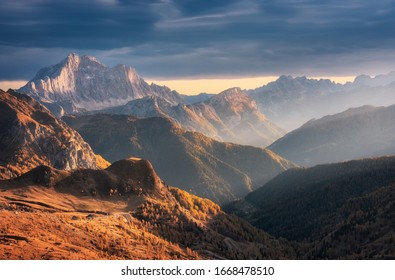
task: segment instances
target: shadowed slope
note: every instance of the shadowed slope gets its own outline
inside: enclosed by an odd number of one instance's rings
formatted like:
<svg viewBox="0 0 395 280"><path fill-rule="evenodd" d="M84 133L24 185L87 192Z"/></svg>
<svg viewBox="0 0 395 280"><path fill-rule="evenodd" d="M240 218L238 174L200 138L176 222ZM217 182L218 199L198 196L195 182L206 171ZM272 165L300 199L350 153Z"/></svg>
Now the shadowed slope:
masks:
<svg viewBox="0 0 395 280"><path fill-rule="evenodd" d="M310 242L314 247L305 257L312 258L393 258L395 250L392 240L395 232L394 215L395 211L394 206L395 197L393 191L395 184L395 157L383 157L325 165L321 165L306 169L297 169L289 170L278 176L257 190L246 196L245 200L228 205L227 210L247 219L254 225L277 237L284 237L292 240Z"/></svg>

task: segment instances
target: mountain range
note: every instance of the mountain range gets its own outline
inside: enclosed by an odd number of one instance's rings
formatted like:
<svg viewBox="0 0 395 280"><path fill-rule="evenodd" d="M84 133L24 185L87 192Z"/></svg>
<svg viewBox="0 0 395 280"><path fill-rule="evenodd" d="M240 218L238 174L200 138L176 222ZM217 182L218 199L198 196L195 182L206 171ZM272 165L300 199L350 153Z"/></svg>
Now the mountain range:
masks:
<svg viewBox="0 0 395 280"><path fill-rule="evenodd" d="M346 110L352 107L358 107L366 105L379 106L387 106L395 103L395 96L393 93L395 89L395 72L391 72L385 75L379 75L373 78L366 75L357 76L353 82L349 82L345 84L338 84L326 79L311 79L304 77L280 76L277 80L266 85L247 92L257 103L260 110L270 119L281 127L288 131L292 131L313 118L320 118L326 115L332 115Z"/></svg>
<svg viewBox="0 0 395 280"><path fill-rule="evenodd" d="M36 99L48 108L58 117L68 114L83 113L107 109L103 112L118 113L142 117L162 116L170 118L177 122L187 129L204 133L208 136L220 140L261 147L267 146L285 134L283 130L267 119L258 109L255 101L238 88L229 89L217 95L202 94L196 97L184 97L166 87L153 84L149 85L139 76L135 69L122 65L118 65L112 68L107 67L91 56L81 56L71 53L67 58L55 65L41 69L32 80L18 90ZM184 105L191 102L192 98L195 103L191 105Z"/></svg>
<svg viewBox="0 0 395 280"><path fill-rule="evenodd" d="M149 97L164 99L166 104L161 110L188 129L196 129L202 125L200 132L209 133L208 136L228 141L238 140L232 134L233 125L225 135L214 133L212 127L223 132L229 129L226 124L243 115L233 116L232 120L221 119L222 123L210 112L201 109L203 105L192 107L188 110L183 106L179 106L179 114L166 112L165 108L179 105L201 103L207 105L214 105L208 100L216 96L212 94L202 94L195 96L182 95L166 87L146 83L133 68L123 65L118 65L112 68L106 66L98 61L95 57L70 53L67 58L57 64L39 70L33 79L18 90L31 96L46 106L57 116L121 106L133 100ZM379 75L372 77L365 75L357 76L354 81L343 84L338 84L326 79L311 79L304 77L280 76L277 80L259 88L244 91L252 98L248 103L255 101L257 109L275 124L289 131L297 128L312 118L319 118L326 115L338 113L353 107L358 107L366 105L381 106L387 106L395 103L395 97L393 93L395 85L395 72L391 72L385 75ZM247 118L244 123L254 126L248 131L253 133L255 123ZM276 125L273 132L268 135L269 139L277 136L278 129ZM204 117L210 124L204 123L199 114L209 114ZM126 111L130 114L142 114L141 110L137 112L132 112L131 107ZM255 108L248 106L243 108L253 109L250 114L257 115ZM221 112L214 112L220 117ZM268 133L264 128L262 134ZM271 127L268 123L265 128ZM249 144L242 142L237 142L241 144ZM152 112L146 112L147 116ZM257 146L264 146L265 143Z"/></svg>
<svg viewBox="0 0 395 280"><path fill-rule="evenodd" d="M353 108L338 114L326 116L317 120L311 120L299 128L289 133L269 146L268 149L300 165L307 166L312 166L317 164L337 162L376 156L391 155L395 154L395 105L385 107L381 107L365 106L357 108Z"/></svg>
<svg viewBox="0 0 395 280"><path fill-rule="evenodd" d="M146 83L133 68L122 65L107 67L93 57L70 54L67 58L55 65L41 69L20 91L0 91L0 259L393 259L395 255L394 239L395 147L394 106L395 72L374 77L362 75L345 84L338 84L325 79L318 80L301 77L281 76L278 80L255 90L228 89L215 95L205 93L192 97L182 95L166 87ZM287 134L277 124L292 132Z"/></svg>
<svg viewBox="0 0 395 280"><path fill-rule="evenodd" d="M294 164L265 149L220 142L210 138L200 133L187 131L169 119L156 117L144 119L123 115L94 114L96 115L63 117L64 121L71 127L80 133L85 140L90 144L94 151L112 162L132 155L150 160L159 174L168 184L177 186L201 197L205 197L219 203L225 203L243 196L285 170L294 167Z"/></svg>
<svg viewBox="0 0 395 280"><path fill-rule="evenodd" d="M101 166L91 148L78 133L56 118L46 109L31 97L10 91L0 92L1 154L2 170L9 171L1 173L13 178L0 180L0 209L2 222L0 232L0 259L204 259L236 259L291 258L295 255L293 247L287 240L278 240L238 218L224 213L219 206L209 200L200 198L166 184L157 174L149 161L136 157L119 160L106 167Z"/></svg>

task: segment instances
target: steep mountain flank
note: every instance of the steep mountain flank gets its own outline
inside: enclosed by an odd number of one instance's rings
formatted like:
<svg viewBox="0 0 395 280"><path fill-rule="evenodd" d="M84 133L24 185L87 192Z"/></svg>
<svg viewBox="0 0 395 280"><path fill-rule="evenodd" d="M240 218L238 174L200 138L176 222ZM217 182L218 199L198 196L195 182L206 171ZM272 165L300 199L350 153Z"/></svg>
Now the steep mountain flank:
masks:
<svg viewBox="0 0 395 280"><path fill-rule="evenodd" d="M48 165L63 170L69 170L79 168L96 168L104 162L101 158L97 158L90 147L81 137L78 133L56 118L44 107L32 98L25 95L16 93L12 91L6 92L0 91L0 178L10 178L22 174L39 165Z"/></svg>

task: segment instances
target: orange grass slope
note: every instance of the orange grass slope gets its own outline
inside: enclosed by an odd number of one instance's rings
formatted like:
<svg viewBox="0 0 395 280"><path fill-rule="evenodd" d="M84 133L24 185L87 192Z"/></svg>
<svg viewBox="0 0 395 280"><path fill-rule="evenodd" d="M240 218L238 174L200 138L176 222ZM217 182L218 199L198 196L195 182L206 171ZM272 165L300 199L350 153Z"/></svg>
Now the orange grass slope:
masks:
<svg viewBox="0 0 395 280"><path fill-rule="evenodd" d="M219 206L206 199L202 199L175 188L166 186L156 174L149 162L141 159L130 159L117 162L105 170L60 171L47 167L39 167L15 179L0 181L0 215L2 222L0 226L0 259L227 259L292 258L294 254L292 247L284 240L279 241L239 219L222 212Z"/></svg>

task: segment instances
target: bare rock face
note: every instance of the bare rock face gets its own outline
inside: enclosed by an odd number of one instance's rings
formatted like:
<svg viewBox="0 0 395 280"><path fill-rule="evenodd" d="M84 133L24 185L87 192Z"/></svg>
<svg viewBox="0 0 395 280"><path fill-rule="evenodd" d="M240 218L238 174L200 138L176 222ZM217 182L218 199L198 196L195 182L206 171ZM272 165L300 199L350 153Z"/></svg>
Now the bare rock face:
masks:
<svg viewBox="0 0 395 280"><path fill-rule="evenodd" d="M46 165L62 170L69 170L79 168L97 168L96 157L89 145L85 142L79 134L64 123L56 118L44 107L30 97L11 91L8 92L0 91L0 178L4 179L14 177L24 173L40 165Z"/></svg>
<svg viewBox="0 0 395 280"><path fill-rule="evenodd" d="M53 111L57 116L61 116L67 113L73 113L83 111L88 111L123 105L129 101L149 96L159 96L174 105L182 102L182 97L176 92L169 89L169 88L147 83L139 76L135 69L122 65L118 65L112 68L108 67L101 63L96 58L89 56L81 56L71 53L66 59L55 65L39 70L35 77L24 86L17 91L26 93L42 103Z"/></svg>

